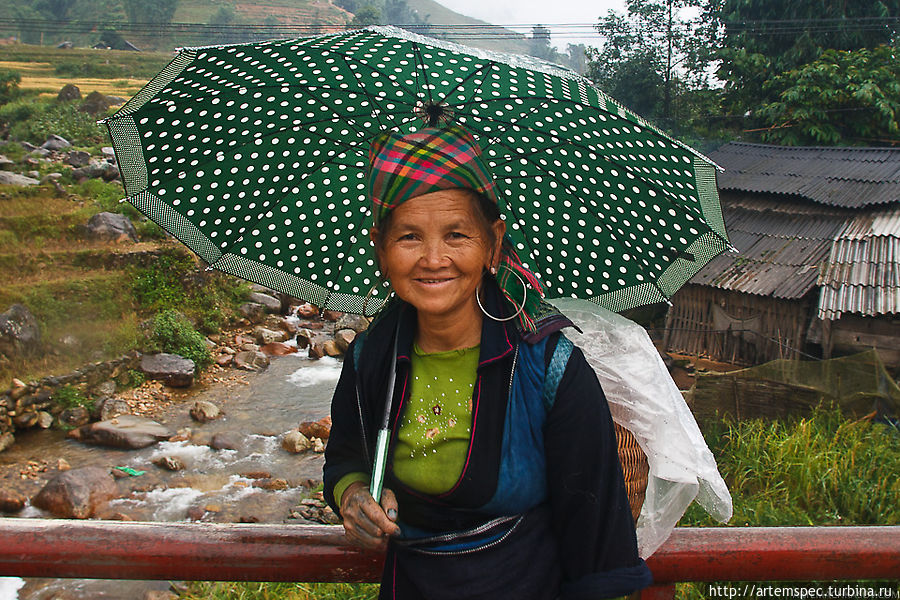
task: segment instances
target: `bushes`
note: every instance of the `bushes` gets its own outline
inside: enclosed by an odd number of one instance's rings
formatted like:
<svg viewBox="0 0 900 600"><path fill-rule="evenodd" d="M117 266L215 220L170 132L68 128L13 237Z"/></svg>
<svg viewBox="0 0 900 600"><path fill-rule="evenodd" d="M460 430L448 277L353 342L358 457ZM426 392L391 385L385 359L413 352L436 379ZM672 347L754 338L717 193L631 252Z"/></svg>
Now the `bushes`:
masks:
<svg viewBox="0 0 900 600"><path fill-rule="evenodd" d="M5 104L14 98L18 93L21 80L21 75L19 72L11 70L0 70L0 104Z"/></svg>
<svg viewBox="0 0 900 600"><path fill-rule="evenodd" d="M0 119L10 124L10 134L12 138L41 145L51 134L62 136L74 145L89 146L105 142L107 136L96 122L96 117L79 110L75 103L39 103L32 100L28 109L23 105L15 107L15 114L8 118L4 111L0 109ZM3 107L4 110L13 104L25 104L24 100L20 103L12 103Z"/></svg>
<svg viewBox="0 0 900 600"><path fill-rule="evenodd" d="M128 72L120 65L83 61L69 60L57 63L54 68L55 73L61 77L84 78L116 79L117 78L128 77Z"/></svg>
<svg viewBox="0 0 900 600"><path fill-rule="evenodd" d="M169 309L157 314L152 321L150 336L150 351L172 353L191 359L199 370L209 366L212 362L212 357L203 335L196 331L190 321L182 314L175 310Z"/></svg>

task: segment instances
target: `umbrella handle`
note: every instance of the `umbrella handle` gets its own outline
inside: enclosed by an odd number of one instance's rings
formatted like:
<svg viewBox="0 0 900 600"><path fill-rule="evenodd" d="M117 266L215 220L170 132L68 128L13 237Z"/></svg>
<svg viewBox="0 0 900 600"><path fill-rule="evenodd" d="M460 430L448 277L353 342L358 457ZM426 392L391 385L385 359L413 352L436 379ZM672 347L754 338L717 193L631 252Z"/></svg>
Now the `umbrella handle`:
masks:
<svg viewBox="0 0 900 600"><path fill-rule="evenodd" d="M388 451L388 445L390 437L390 430L386 428L382 428L378 432L375 451L375 459L370 486L370 492L376 503L380 503Z"/></svg>

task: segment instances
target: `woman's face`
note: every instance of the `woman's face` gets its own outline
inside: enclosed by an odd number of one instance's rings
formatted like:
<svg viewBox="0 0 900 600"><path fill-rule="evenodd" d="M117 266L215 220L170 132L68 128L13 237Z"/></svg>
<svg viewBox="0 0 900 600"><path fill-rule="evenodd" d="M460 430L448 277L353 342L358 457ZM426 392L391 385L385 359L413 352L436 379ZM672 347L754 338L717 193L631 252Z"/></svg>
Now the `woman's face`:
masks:
<svg viewBox="0 0 900 600"><path fill-rule="evenodd" d="M501 219L491 225L490 237L477 213L476 200L470 193L456 188L422 195L409 200L394 209L378 253L381 268L399 297L417 308L420 318L470 318L478 311L475 294L484 269L489 269L499 256L500 245L506 225Z"/></svg>

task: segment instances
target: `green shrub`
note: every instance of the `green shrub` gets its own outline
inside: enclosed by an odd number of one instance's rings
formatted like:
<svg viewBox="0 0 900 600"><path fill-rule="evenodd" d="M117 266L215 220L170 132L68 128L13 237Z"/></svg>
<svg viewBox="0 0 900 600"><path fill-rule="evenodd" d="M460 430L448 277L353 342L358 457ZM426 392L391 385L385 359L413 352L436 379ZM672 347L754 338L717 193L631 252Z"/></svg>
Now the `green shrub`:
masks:
<svg viewBox="0 0 900 600"><path fill-rule="evenodd" d="M185 274L196 268L192 259L182 251L163 251L155 261L147 266L134 269L132 276L132 290L134 297L140 308L156 312L182 307L187 303L188 297L181 280Z"/></svg>
<svg viewBox="0 0 900 600"><path fill-rule="evenodd" d="M69 409L79 407L83 407L89 410L93 409L93 400L85 396L82 390L72 385L64 385L53 392L52 397L62 408Z"/></svg>
<svg viewBox="0 0 900 600"><path fill-rule="evenodd" d="M170 309L159 313L153 319L150 337L150 351L171 353L193 360L199 371L212 363L212 356L206 343L204 336L197 331L186 317L178 311Z"/></svg>
<svg viewBox="0 0 900 600"><path fill-rule="evenodd" d="M26 121L41 113L48 106L46 102L36 102L34 98L23 98L8 102L0 107L0 123L12 126L12 125Z"/></svg>
<svg viewBox="0 0 900 600"><path fill-rule="evenodd" d="M106 138L106 134L96 122L96 118L88 113L80 111L75 103L33 103L35 112L27 118L10 121L10 136L15 139L26 141L37 144L43 143L50 134L60 135L74 145L89 145L103 142ZM20 113L25 113L25 108L19 108Z"/></svg>
<svg viewBox="0 0 900 600"><path fill-rule="evenodd" d="M19 89L19 85L21 81L21 75L19 72L12 70L0 70L0 105L8 102L18 95Z"/></svg>
<svg viewBox="0 0 900 600"><path fill-rule="evenodd" d="M55 73L61 77L114 79L128 76L121 65L95 62L72 60L68 60L57 63L54 68Z"/></svg>

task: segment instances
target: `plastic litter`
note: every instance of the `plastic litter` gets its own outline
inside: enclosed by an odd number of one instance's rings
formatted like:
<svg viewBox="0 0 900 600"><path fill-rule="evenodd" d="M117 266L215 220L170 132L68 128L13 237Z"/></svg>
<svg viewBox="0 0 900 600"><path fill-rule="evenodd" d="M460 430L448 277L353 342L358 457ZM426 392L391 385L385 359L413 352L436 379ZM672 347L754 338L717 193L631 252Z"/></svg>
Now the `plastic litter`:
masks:
<svg viewBox="0 0 900 600"><path fill-rule="evenodd" d="M630 431L648 458L649 474L645 499L636 525L639 554L645 559L663 544L694 498L715 519L724 523L732 517L733 508L731 496L694 418L647 333L640 325L589 301L565 298L550 300L584 332L569 330L565 333L583 352L596 373L609 403L614 421Z"/></svg>
<svg viewBox="0 0 900 600"><path fill-rule="evenodd" d="M134 477L142 475L146 473L146 471L138 470L129 467L123 466L117 466L113 468Z"/></svg>

